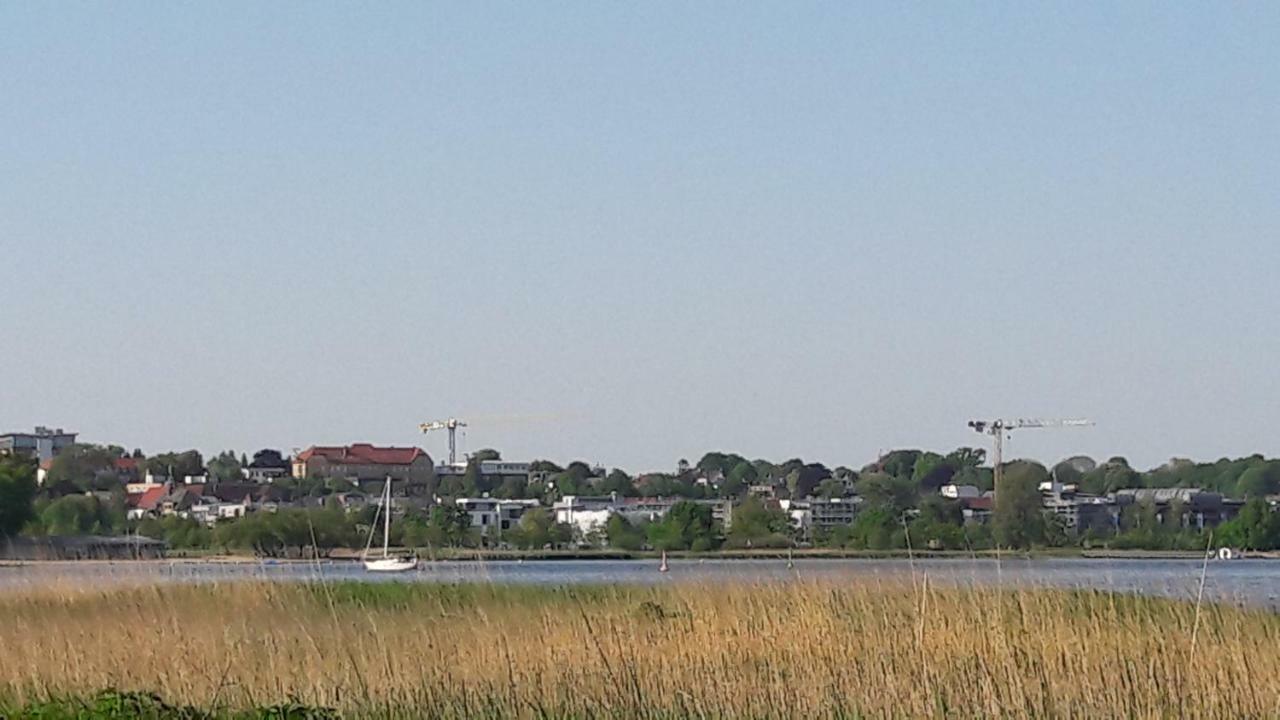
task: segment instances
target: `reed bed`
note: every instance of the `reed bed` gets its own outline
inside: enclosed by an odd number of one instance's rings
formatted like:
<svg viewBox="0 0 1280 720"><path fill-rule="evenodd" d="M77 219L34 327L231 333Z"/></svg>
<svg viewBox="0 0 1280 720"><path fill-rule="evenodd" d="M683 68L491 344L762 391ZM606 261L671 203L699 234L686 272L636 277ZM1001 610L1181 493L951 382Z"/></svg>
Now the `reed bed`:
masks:
<svg viewBox="0 0 1280 720"><path fill-rule="evenodd" d="M241 709L290 701L335 709L348 717L901 718L1280 717L1280 620L1271 612L1086 591L934 588L924 581L839 582L538 588L488 585L335 584L331 585L229 583L224 585L33 589L0 595L0 707L14 708L52 697L87 697L104 688L156 692L167 701L215 709Z"/></svg>

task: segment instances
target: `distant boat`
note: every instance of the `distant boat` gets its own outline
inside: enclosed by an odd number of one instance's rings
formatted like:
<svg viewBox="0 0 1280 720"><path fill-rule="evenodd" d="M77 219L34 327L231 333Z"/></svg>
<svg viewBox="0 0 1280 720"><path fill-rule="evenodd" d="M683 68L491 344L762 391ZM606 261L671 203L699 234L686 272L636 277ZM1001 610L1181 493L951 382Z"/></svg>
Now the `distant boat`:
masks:
<svg viewBox="0 0 1280 720"><path fill-rule="evenodd" d="M389 544L391 489L391 480L389 476L384 484L383 500L379 512L383 515L384 525L382 556L377 558L369 558L369 549L371 545L373 530L371 529L369 541L366 546L363 558L365 569L371 572L405 572L415 569L418 564L417 558L410 556L392 556L389 551ZM375 514L375 524L377 518Z"/></svg>
<svg viewBox="0 0 1280 720"><path fill-rule="evenodd" d="M667 554L664 549L661 554L661 562L659 568L659 572L666 573L670 570L667 558Z"/></svg>
<svg viewBox="0 0 1280 720"><path fill-rule="evenodd" d="M1216 559L1221 560L1228 560L1239 559L1244 556L1243 551L1227 547L1220 547L1215 554Z"/></svg>

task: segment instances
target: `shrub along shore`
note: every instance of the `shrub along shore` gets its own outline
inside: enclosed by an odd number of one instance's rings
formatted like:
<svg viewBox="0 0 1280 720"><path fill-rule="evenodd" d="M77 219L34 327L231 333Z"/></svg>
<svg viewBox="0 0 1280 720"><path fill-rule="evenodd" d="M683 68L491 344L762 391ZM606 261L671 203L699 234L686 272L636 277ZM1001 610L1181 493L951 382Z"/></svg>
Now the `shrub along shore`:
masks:
<svg viewBox="0 0 1280 720"><path fill-rule="evenodd" d="M0 717L134 717L94 708L154 701L148 717L200 717L165 712L257 713L256 717L427 717L454 718L723 717L1264 717L1280 713L1280 618L1270 612L1089 591L937 588L927 582L883 581L874 583L690 584L548 588L461 584L258 584L35 589L1 595Z"/></svg>

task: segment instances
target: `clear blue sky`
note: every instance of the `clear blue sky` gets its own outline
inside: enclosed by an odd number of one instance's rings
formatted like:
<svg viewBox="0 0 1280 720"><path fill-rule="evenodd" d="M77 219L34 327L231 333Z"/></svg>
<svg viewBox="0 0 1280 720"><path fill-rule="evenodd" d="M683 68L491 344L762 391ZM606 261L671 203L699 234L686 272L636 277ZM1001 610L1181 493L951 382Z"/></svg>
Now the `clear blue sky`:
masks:
<svg viewBox="0 0 1280 720"><path fill-rule="evenodd" d="M1096 429L1020 433L1010 451L1050 461L1078 451L1152 466L1177 453L1203 459L1280 450L1280 11L1278 3L508 3L7 3L0 5L0 281L0 431L53 423L129 447L251 450L346 442L421 443L439 457L444 439L417 436L417 422L452 415L475 418L466 447L498 446L509 457L581 458L636 470L665 468L710 449L859 466L887 447L951 448L984 441L964 426L972 416L1092 416Z"/></svg>

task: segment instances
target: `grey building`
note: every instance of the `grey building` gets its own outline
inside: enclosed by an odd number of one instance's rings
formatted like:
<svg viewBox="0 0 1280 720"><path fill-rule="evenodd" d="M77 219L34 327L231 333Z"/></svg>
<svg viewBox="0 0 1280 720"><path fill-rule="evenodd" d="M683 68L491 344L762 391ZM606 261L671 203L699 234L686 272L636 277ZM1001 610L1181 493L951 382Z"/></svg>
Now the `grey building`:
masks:
<svg viewBox="0 0 1280 720"><path fill-rule="evenodd" d="M32 433L16 432L0 435L0 455L13 455L34 458L41 462L50 460L63 450L76 443L77 433L37 426Z"/></svg>

